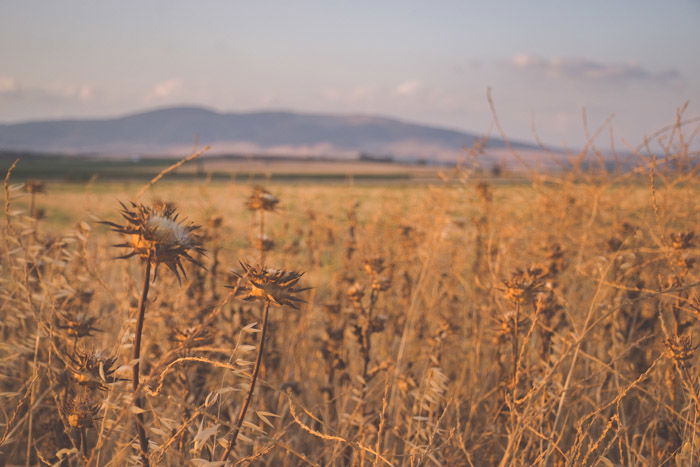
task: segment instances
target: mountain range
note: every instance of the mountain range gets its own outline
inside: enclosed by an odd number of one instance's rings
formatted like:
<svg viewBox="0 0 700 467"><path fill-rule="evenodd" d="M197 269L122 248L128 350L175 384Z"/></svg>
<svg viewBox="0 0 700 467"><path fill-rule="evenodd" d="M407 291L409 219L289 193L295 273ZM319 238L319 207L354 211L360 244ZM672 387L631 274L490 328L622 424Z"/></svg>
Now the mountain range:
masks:
<svg viewBox="0 0 700 467"><path fill-rule="evenodd" d="M375 116L308 114L288 112L267 112L221 113L198 107L176 107L152 110L116 118L99 119L35 121L0 125L0 150L4 150L131 157L138 156L166 156L179 155L190 152L195 144L210 145L212 154L271 155L307 157L354 158L362 154L405 160L422 160L432 162L450 162L464 157L466 148L472 147L479 139L476 134L406 122L395 119ZM486 145L487 151L503 152L506 145L503 140L491 138ZM526 152L537 151L537 147L523 143L513 143L513 147Z"/></svg>

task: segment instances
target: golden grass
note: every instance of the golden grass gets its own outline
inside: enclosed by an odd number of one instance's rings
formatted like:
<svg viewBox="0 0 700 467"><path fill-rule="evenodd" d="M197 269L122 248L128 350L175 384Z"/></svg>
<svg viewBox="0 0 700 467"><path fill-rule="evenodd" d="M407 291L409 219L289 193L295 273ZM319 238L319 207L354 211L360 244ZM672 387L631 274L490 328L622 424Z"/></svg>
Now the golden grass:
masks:
<svg viewBox="0 0 700 467"><path fill-rule="evenodd" d="M162 271L150 285L147 308L139 303L144 279L142 252L129 261L114 261L116 236L96 221L118 219L118 201L131 201L140 185L49 185L33 201L45 217L29 216L30 194L8 179L0 279L0 459L11 465L121 465L148 461L154 465L223 465L222 458L233 464L281 465L694 465L700 456L697 337L700 308L697 233L700 193L695 165L678 168L640 157L639 171L615 175L598 171L532 175L528 184L491 185L465 170L446 173L444 184L412 187L266 186L278 202L270 212L250 211L253 187L243 184L158 182L141 199L142 203L171 202L192 223L201 225L206 255L190 252L206 269L184 262L187 279ZM132 388L134 327L139 310L145 310L139 384ZM135 420L143 420L144 438L132 428ZM689 154L685 143L666 154ZM304 271L300 278L281 271Z"/></svg>

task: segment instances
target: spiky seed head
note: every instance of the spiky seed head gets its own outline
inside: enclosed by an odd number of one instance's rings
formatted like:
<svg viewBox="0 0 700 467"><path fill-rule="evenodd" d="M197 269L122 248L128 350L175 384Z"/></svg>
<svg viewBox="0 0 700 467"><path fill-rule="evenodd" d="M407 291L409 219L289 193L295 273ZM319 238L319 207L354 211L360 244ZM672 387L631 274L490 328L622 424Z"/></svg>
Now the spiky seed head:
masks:
<svg viewBox="0 0 700 467"><path fill-rule="evenodd" d="M364 268L368 275L373 276L377 276L381 274L385 269L385 262L384 258L380 257L372 257L374 258L369 258L364 261Z"/></svg>
<svg viewBox="0 0 700 467"><path fill-rule="evenodd" d="M255 186L252 193L246 201L246 205L250 211L274 211L280 200L277 198L264 188L260 186Z"/></svg>
<svg viewBox="0 0 700 467"><path fill-rule="evenodd" d="M78 352L75 357L71 356L69 363L69 369L74 380L80 385L92 389L107 390L107 385L122 380L115 376L116 369L115 365L116 357L105 356L101 354L93 352Z"/></svg>
<svg viewBox="0 0 700 467"><path fill-rule="evenodd" d="M502 280L505 288L501 289L507 299L514 303L533 303L537 295L544 289L545 285L543 279L546 272L539 268L530 267L523 271L519 269L515 271L510 280Z"/></svg>
<svg viewBox="0 0 700 467"><path fill-rule="evenodd" d="M691 338L688 336L681 336L679 337L673 337L669 338L665 341L666 351L666 356L674 361L682 368L687 367L699 345L693 346Z"/></svg>
<svg viewBox="0 0 700 467"><path fill-rule="evenodd" d="M266 301L278 305L298 309L300 304L305 302L296 295L310 289L305 287L298 287L298 282L304 273L256 267L241 261L242 272L233 272L234 277L239 279L238 285L229 287L236 290L236 295L247 301L254 300Z"/></svg>
<svg viewBox="0 0 700 467"><path fill-rule="evenodd" d="M121 203L122 208L121 213L125 223L122 225L107 221L100 222L110 226L112 230L125 236L125 242L114 246L130 249L130 252L117 258L122 259L138 256L144 260L150 260L154 266L165 264L176 276L180 280L180 274L187 275L181 262L184 259L202 268L204 266L190 255L192 251L203 255L205 251L202 245L202 238L198 232L200 226L177 219L179 215L173 206L161 202L157 206L151 207L131 202L129 206Z"/></svg>
<svg viewBox="0 0 700 467"><path fill-rule="evenodd" d="M99 419L97 415L101 406L92 402L87 394L83 393L79 393L66 407L67 419L70 426L74 428L88 428L92 427L95 421Z"/></svg>
<svg viewBox="0 0 700 467"><path fill-rule="evenodd" d="M171 335L171 340L185 347L192 347L207 344L211 342L211 336L207 330L199 327L189 327L184 329L175 329Z"/></svg>
<svg viewBox="0 0 700 467"><path fill-rule="evenodd" d="M72 316L66 312L57 312L56 317L56 327L59 329L65 330L67 335L74 338L92 337L94 332L101 332L101 329L93 327L98 318L89 316L84 313L79 313L75 316Z"/></svg>

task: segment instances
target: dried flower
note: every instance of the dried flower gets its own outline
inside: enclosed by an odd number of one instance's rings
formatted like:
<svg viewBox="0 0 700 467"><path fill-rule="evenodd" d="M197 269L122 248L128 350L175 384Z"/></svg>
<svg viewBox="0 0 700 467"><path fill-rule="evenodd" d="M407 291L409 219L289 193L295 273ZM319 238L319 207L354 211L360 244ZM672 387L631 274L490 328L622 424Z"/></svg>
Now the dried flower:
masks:
<svg viewBox="0 0 700 467"><path fill-rule="evenodd" d="M533 302L537 294L544 288L543 273L542 269L530 267L524 271L519 269L513 274L510 280L503 280L503 284L505 285L505 289L501 289L504 293L505 297L514 303L524 303Z"/></svg>
<svg viewBox="0 0 700 467"><path fill-rule="evenodd" d="M108 357L92 352L86 353L78 353L76 357L70 357L69 367L73 379L80 385L93 389L106 390L108 385L121 380L114 375L116 371L114 365L116 361L116 357Z"/></svg>
<svg viewBox="0 0 700 467"><path fill-rule="evenodd" d="M100 332L102 330L93 326L97 319L96 317L90 317L83 313L79 313L76 317L72 317L66 313L58 312L56 318L56 327L65 331L68 336L76 338L89 337L93 336L94 331Z"/></svg>
<svg viewBox="0 0 700 467"><path fill-rule="evenodd" d="M244 284L240 284L236 287L229 287L235 289L237 295L243 295L242 299L247 301L252 300L261 300L284 306L288 306L297 310L300 303L304 303L304 301L295 295L310 289L296 286L304 273L255 267L241 261L242 273L232 273Z"/></svg>
<svg viewBox="0 0 700 467"><path fill-rule="evenodd" d="M67 405L66 410L68 415L67 418L69 425L74 428L88 428L92 427L95 421L99 419L97 415L100 409L100 405L92 402L87 394L83 393L79 394Z"/></svg>
<svg viewBox="0 0 700 467"><path fill-rule="evenodd" d="M695 350L700 346L697 345L693 347L691 338L687 336L682 336L680 337L672 337L666 340L665 344L666 346L666 356L671 359L672 359L682 368L688 367L688 362L694 355Z"/></svg>
<svg viewBox="0 0 700 467"><path fill-rule="evenodd" d="M248 209L252 211L258 210L269 211L274 211L280 200L261 186L255 186L252 193L246 202Z"/></svg>
<svg viewBox="0 0 700 467"><path fill-rule="evenodd" d="M137 255L157 266L163 262L176 276L180 280L179 272L186 274L181 262L183 258L200 267L204 267L201 263L189 255L190 250L204 255L205 250L202 246L201 236L196 232L201 228L197 225L180 221L174 207L170 206L166 203L161 203L156 207L148 207L144 205L131 202L129 207L120 202L122 209L121 213L126 222L124 226L106 220L101 223L111 226L112 230L126 236L127 242L114 246L131 249L130 252L117 258L124 259Z"/></svg>
<svg viewBox="0 0 700 467"><path fill-rule="evenodd" d="M192 347L201 345L205 345L211 342L211 336L207 330L199 327L189 327L184 329L175 329L171 335L171 339L176 342L185 347Z"/></svg>

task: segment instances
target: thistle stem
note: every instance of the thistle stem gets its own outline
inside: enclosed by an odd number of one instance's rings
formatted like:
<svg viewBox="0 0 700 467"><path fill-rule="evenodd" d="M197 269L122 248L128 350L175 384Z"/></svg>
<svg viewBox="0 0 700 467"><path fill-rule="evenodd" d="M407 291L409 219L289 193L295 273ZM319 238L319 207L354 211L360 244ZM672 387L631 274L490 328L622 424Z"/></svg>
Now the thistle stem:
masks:
<svg viewBox="0 0 700 467"><path fill-rule="evenodd" d="M264 270L265 252L265 242L264 244L265 233L264 210L259 210L259 239L258 244L260 256L260 267Z"/></svg>
<svg viewBox="0 0 700 467"><path fill-rule="evenodd" d="M257 353L255 365L250 386L248 393L237 418L236 424L231 434L230 440L227 448L220 460L224 463L234 447L253 394L261 364L268 324L268 319L270 302L266 301L263 311L261 335Z"/></svg>
<svg viewBox="0 0 700 467"><path fill-rule="evenodd" d="M36 218L35 211L35 193L33 192L31 193L30 202L30 217L32 218Z"/></svg>
<svg viewBox="0 0 700 467"><path fill-rule="evenodd" d="M135 361L133 368L133 383L134 403L139 412L136 415L137 419L135 425L139 440L140 445L142 462L145 467L149 466L148 454L148 440L144 426L143 401L138 392L140 381L140 362L141 344L145 313L147 304L148 293L150 286L151 266L152 252L146 261L143 288L139 303L139 309L134 344L133 358Z"/></svg>
<svg viewBox="0 0 700 467"><path fill-rule="evenodd" d="M519 332L520 310L520 304L517 302L515 310L513 328L513 378L512 382L513 388L513 393L514 401L516 398L516 394L518 382L519 357L519 340L518 336Z"/></svg>

